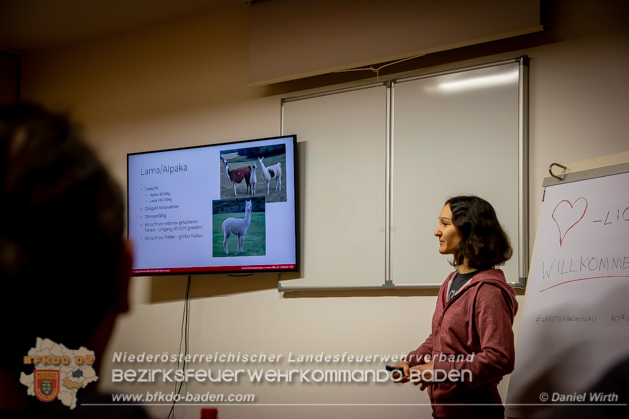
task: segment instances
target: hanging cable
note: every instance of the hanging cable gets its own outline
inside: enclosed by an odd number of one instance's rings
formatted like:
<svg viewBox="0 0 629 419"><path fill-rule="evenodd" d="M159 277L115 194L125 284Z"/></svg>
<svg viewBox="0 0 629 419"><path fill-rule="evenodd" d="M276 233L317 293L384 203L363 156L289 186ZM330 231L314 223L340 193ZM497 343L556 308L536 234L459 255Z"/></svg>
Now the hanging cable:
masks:
<svg viewBox="0 0 629 419"><path fill-rule="evenodd" d="M375 68L373 66L358 68L342 70L335 71L335 73L355 71L371 71L376 73L376 80L379 81L379 74L380 70L386 67L396 64L423 56L423 55L418 55L409 57L392 62L383 65L379 67Z"/></svg>
<svg viewBox="0 0 629 419"><path fill-rule="evenodd" d="M189 294L191 283L191 274L188 277L184 301L184 307L182 319L180 343L179 348L179 354L177 364L178 371L182 361L182 370L185 371L187 364L186 358L189 353L189 333L190 303ZM180 397L174 397L172 406L166 419L175 418L175 408L176 402ZM183 385L183 380L178 383L175 383L175 393L179 396ZM183 346L183 357L182 354L182 344Z"/></svg>

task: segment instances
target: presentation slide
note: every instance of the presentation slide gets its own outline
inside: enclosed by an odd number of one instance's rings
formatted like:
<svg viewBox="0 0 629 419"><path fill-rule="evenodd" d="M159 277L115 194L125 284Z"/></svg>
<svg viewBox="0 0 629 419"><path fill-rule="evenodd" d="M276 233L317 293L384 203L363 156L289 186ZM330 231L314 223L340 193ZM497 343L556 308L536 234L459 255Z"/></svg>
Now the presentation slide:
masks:
<svg viewBox="0 0 629 419"><path fill-rule="evenodd" d="M296 226L295 135L276 138L253 140L236 143L128 154L128 236L134 249L133 275L274 271L297 270Z"/></svg>

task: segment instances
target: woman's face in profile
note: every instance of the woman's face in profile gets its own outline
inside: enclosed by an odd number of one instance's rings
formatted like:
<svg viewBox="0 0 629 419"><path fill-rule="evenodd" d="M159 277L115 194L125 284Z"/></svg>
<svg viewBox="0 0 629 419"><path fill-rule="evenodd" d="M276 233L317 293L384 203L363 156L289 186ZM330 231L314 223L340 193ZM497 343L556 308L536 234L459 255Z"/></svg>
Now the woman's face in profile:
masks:
<svg viewBox="0 0 629 419"><path fill-rule="evenodd" d="M444 254L454 254L458 245L463 238L461 232L452 224L452 213L448 203L442 210L438 218L438 225L434 233L434 234L439 240L439 253Z"/></svg>

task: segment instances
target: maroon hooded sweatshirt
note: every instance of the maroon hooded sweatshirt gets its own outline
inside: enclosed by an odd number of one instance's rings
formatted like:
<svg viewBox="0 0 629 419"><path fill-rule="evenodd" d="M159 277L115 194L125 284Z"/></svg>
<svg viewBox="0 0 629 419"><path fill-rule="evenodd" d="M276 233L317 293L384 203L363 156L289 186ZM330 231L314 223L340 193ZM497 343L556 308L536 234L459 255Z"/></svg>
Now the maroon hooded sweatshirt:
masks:
<svg viewBox="0 0 629 419"><path fill-rule="evenodd" d="M413 366L424 363L424 356L429 354L434 362L435 382L427 388L434 414L439 417L463 415L473 413L470 409L470 405L479 404L502 404L497 386L504 376L512 372L514 368L515 351L514 347L513 320L518 308L514 290L506 281L502 270L492 269L478 273L447 302L446 298L450 284L456 272L451 273L441 287L432 321L432 332L421 346L408 354L407 361Z"/></svg>

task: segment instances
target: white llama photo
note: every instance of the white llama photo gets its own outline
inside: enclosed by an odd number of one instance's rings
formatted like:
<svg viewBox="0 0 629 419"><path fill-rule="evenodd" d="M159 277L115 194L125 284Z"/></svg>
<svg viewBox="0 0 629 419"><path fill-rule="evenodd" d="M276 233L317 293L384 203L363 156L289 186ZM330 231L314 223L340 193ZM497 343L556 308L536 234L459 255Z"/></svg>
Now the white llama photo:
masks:
<svg viewBox="0 0 629 419"><path fill-rule="evenodd" d="M245 198L222 200L216 200L212 202L213 216L213 257L253 256L266 255L265 201L264 197L250 197Z"/></svg>
<svg viewBox="0 0 629 419"><path fill-rule="evenodd" d="M287 183L293 180L287 178L285 170L286 166L286 157L285 146L282 144L275 147L260 147L256 154L258 163L255 171L258 184L256 190L258 195L265 195L267 203L282 202L287 202Z"/></svg>

